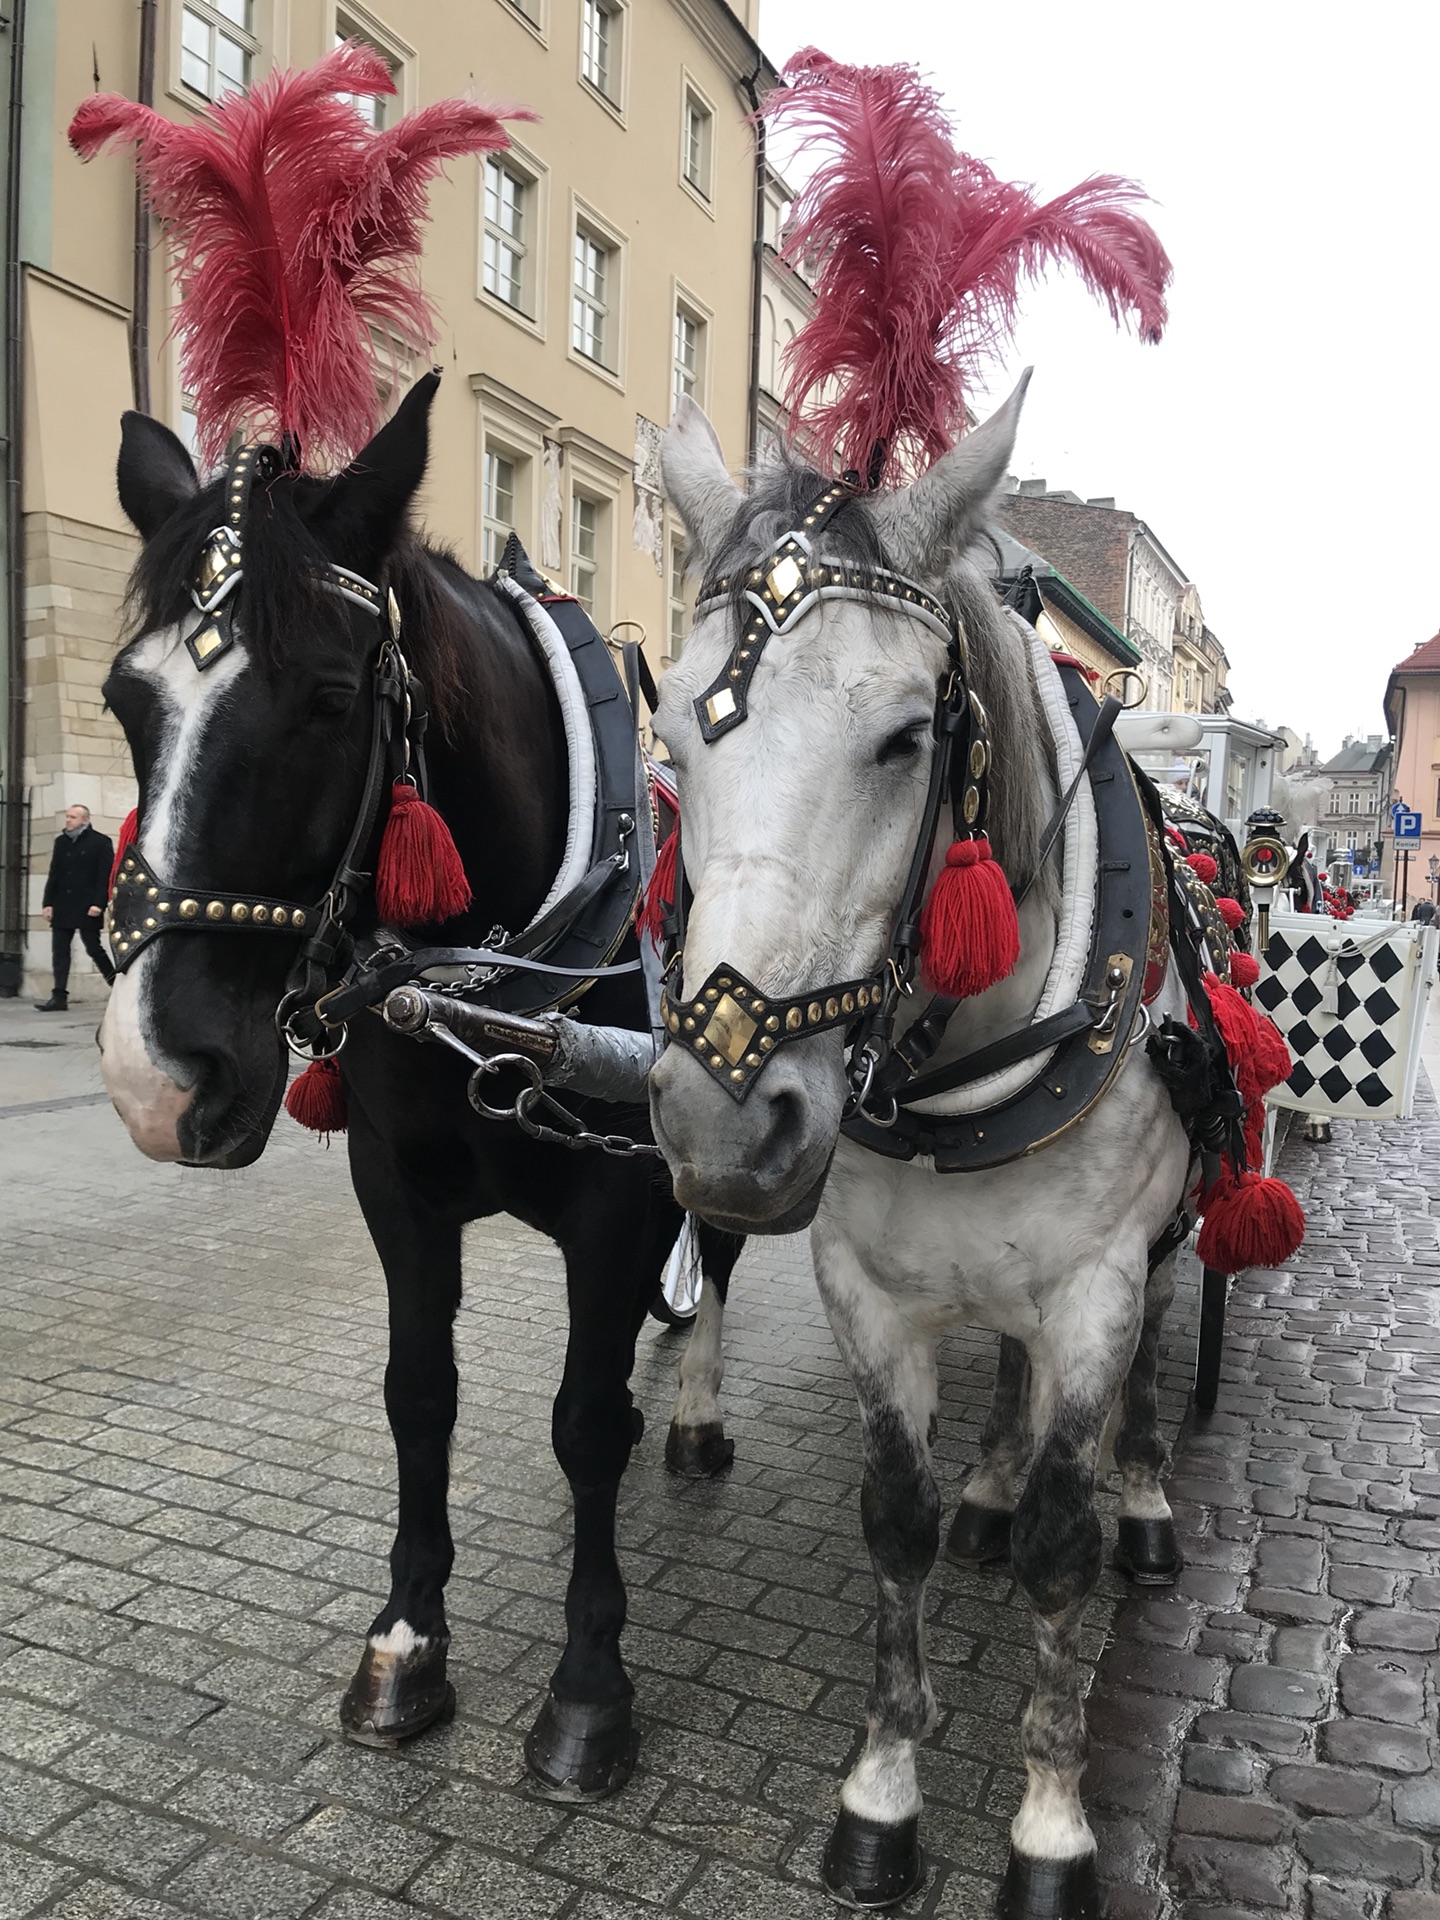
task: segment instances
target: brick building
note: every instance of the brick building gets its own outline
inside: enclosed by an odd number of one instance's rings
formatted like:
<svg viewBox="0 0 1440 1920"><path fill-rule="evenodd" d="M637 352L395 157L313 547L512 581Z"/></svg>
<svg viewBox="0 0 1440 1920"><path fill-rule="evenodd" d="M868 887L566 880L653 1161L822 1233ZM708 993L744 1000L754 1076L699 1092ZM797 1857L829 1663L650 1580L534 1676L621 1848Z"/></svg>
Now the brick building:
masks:
<svg viewBox="0 0 1440 1920"><path fill-rule="evenodd" d="M1223 683L1229 664L1217 639L1204 624L1197 590L1148 525L1135 514L1117 507L1113 497L1083 499L1069 490L1048 490L1045 480L1024 480L999 499L997 518L1006 533L1044 557L1141 655L1149 685L1146 704L1154 710L1222 712L1228 704Z"/></svg>

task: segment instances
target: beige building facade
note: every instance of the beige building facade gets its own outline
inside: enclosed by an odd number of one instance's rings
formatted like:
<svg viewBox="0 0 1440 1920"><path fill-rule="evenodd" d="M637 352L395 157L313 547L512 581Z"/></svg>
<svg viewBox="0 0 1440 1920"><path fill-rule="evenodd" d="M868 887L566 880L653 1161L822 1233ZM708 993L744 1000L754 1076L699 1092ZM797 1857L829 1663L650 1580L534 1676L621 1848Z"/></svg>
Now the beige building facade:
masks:
<svg viewBox="0 0 1440 1920"><path fill-rule="evenodd" d="M375 104L381 120L456 93L527 104L540 120L513 125L513 151L455 163L434 187L422 278L441 318L434 358L445 374L434 412L432 461L420 505L426 527L479 573L493 566L512 527L543 571L583 601L604 633L643 638L656 667L682 642L694 589L684 578L680 526L660 493L659 440L681 392L705 406L735 467L754 443L761 418L762 212L774 204L758 171L750 102L776 80L755 42L757 0L520 0L158 0L152 9L105 0L27 0L18 260L23 280L23 457L24 659L11 667L24 698L24 770L7 769L7 791L30 794L30 925L34 927L47 852L66 805L79 799L111 834L135 799L127 752L100 699L135 546L114 491L120 416L148 376L150 409L193 444L193 418L176 369L163 245L154 235L147 286L136 301L134 166L123 154L80 165L64 132L76 104L96 86L139 98L143 18L154 19L154 106L177 120L279 66L309 66L343 36L368 40L390 63L398 97Z"/></svg>

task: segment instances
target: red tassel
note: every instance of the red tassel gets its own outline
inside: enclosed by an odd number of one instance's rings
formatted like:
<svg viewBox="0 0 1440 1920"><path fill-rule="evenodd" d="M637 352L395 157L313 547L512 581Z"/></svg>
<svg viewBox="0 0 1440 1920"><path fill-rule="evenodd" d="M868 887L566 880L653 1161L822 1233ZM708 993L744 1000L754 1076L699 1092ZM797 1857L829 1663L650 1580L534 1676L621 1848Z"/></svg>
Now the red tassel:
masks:
<svg viewBox="0 0 1440 1920"><path fill-rule="evenodd" d="M326 1135L347 1130L347 1106L344 1085L335 1059L327 1058L312 1061L288 1088L284 1104L291 1118L307 1129Z"/></svg>
<svg viewBox="0 0 1440 1920"><path fill-rule="evenodd" d="M984 991L1012 973L1019 956L1019 929L1014 900L1003 871L992 855L988 838L955 841L947 851L943 866L921 915L922 968L927 982L936 992L951 998L966 998Z"/></svg>
<svg viewBox="0 0 1440 1920"><path fill-rule="evenodd" d="M1207 1197L1197 1251L1202 1264L1224 1273L1236 1273L1251 1267L1276 1267L1292 1257L1303 1241L1306 1223L1297 1198L1285 1182L1248 1172L1237 1181L1225 1175L1215 1183Z"/></svg>
<svg viewBox="0 0 1440 1920"><path fill-rule="evenodd" d="M1221 918L1228 929L1235 932L1246 920L1245 910L1238 901L1228 896L1216 896L1215 904Z"/></svg>
<svg viewBox="0 0 1440 1920"><path fill-rule="evenodd" d="M1204 852L1197 852L1187 856L1189 864L1196 875L1204 884L1209 885L1218 877L1218 864L1212 856Z"/></svg>
<svg viewBox="0 0 1440 1920"><path fill-rule="evenodd" d="M1229 972L1231 986L1242 991L1251 988L1258 982L1260 975L1259 963L1254 956L1241 950L1236 950L1231 955Z"/></svg>
<svg viewBox="0 0 1440 1920"><path fill-rule="evenodd" d="M449 829L442 817L421 798L416 787L403 780L394 783L391 809L383 833L375 880L376 907L382 922L403 928L442 923L462 913L471 901L471 889Z"/></svg>
<svg viewBox="0 0 1440 1920"><path fill-rule="evenodd" d="M636 915L636 927L642 937L648 937L658 945L663 937L663 917L673 907L676 895L679 840L679 829L677 823L657 852L656 862Z"/></svg>
<svg viewBox="0 0 1440 1920"><path fill-rule="evenodd" d="M109 882L109 893L113 895L114 887L121 863L129 847L135 843L138 833L138 809L132 809L125 817L118 831Z"/></svg>
<svg viewBox="0 0 1440 1920"><path fill-rule="evenodd" d="M1290 1077L1294 1065L1287 1041L1271 1018L1263 1014L1257 1014L1255 1055L1257 1079L1262 1083L1262 1094L1283 1083Z"/></svg>

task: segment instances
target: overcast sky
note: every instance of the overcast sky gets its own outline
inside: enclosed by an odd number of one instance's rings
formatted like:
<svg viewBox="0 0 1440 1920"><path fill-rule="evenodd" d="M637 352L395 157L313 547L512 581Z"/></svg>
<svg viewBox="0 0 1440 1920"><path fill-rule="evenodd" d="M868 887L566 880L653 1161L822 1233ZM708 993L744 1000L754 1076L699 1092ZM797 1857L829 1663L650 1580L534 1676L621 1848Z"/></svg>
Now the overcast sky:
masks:
<svg viewBox="0 0 1440 1920"><path fill-rule="evenodd" d="M762 0L762 44L777 62L809 43L847 61L914 61L944 94L962 145L1009 178L1055 193L1098 171L1132 175L1156 200L1150 216L1176 267L1169 328L1158 348L1115 333L1105 312L1065 273L1027 292L1016 346L975 407L983 415L1028 361L1036 366L1016 457L1017 472L1087 496L1109 495L1144 519L1199 590L1207 621L1228 650L1236 715L1291 725L1330 755L1346 733L1383 733L1382 695L1389 668L1440 628L1434 553L1440 521L1440 140L1435 105L1440 6L1384 0L1341 6L1281 0L1215 0L1183 7L1104 0L958 6L927 0Z"/></svg>

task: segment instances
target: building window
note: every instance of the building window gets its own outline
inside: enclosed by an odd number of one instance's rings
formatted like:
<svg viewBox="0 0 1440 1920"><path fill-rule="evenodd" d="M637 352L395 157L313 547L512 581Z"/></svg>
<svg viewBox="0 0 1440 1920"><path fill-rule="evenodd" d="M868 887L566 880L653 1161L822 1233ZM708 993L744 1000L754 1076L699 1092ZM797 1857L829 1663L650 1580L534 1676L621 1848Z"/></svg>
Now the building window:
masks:
<svg viewBox="0 0 1440 1920"><path fill-rule="evenodd" d="M540 10L541 0L508 0L508 4L531 25L538 27L540 23Z"/></svg>
<svg viewBox="0 0 1440 1920"><path fill-rule="evenodd" d="M682 175L687 184L708 201L711 197L713 113L702 99L688 87L685 94L682 139Z"/></svg>
<svg viewBox="0 0 1440 1920"><path fill-rule="evenodd" d="M677 536L670 540L668 574L668 650L671 661L679 658L689 634L692 618L692 608L687 586L683 539Z"/></svg>
<svg viewBox="0 0 1440 1920"><path fill-rule="evenodd" d="M482 487L482 572L488 574L496 570L516 520L517 461L509 454L487 447L484 457Z"/></svg>
<svg viewBox="0 0 1440 1920"><path fill-rule="evenodd" d="M358 41L383 60L397 88L397 95L357 95L343 94L336 97L349 101L365 122L377 131L386 127L399 113L398 93L400 81L401 63L392 52L380 45L354 20L342 10L337 12L334 44L338 47L348 41Z"/></svg>
<svg viewBox="0 0 1440 1920"><path fill-rule="evenodd" d="M672 410L677 407L682 397L698 398L697 389L703 369L704 322L682 305L677 305L673 324Z"/></svg>
<svg viewBox="0 0 1440 1920"><path fill-rule="evenodd" d="M533 185L509 164L492 155L486 158L484 178L484 224L482 280L485 291L519 312L528 312L532 304L529 294L529 233Z"/></svg>
<svg viewBox="0 0 1440 1920"><path fill-rule="evenodd" d="M599 501L575 492L572 496L570 535L570 591L592 620L598 620L600 564L600 538L603 509Z"/></svg>
<svg viewBox="0 0 1440 1920"><path fill-rule="evenodd" d="M577 227L574 238L573 260L572 345L577 353L602 366L612 366L613 330L609 303L613 278L614 251L582 224Z"/></svg>
<svg viewBox="0 0 1440 1920"><path fill-rule="evenodd" d="M1354 815L1360 813L1360 794L1358 789L1351 789L1347 796L1348 805L1347 809L1349 814Z"/></svg>
<svg viewBox="0 0 1440 1920"><path fill-rule="evenodd" d="M583 79L612 104L618 102L622 27L620 8L610 0L582 0L581 35L581 71Z"/></svg>
<svg viewBox="0 0 1440 1920"><path fill-rule="evenodd" d="M181 9L181 79L188 89L208 100L218 100L232 92L246 90L250 83L252 61L258 49L252 30L252 0L186 0Z"/></svg>

